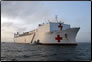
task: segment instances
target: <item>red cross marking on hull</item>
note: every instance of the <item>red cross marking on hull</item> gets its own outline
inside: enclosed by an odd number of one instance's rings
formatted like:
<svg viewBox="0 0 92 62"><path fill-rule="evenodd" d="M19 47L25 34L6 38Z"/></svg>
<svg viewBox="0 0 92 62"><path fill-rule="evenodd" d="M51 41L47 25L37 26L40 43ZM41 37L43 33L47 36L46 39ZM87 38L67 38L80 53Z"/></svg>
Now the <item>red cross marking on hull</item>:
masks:
<svg viewBox="0 0 92 62"><path fill-rule="evenodd" d="M63 27L61 23L57 26L60 28L60 29L61 31Z"/></svg>
<svg viewBox="0 0 92 62"><path fill-rule="evenodd" d="M59 44L61 39L62 41L62 37L60 37L60 35L56 35L58 36L55 38L58 42Z"/></svg>

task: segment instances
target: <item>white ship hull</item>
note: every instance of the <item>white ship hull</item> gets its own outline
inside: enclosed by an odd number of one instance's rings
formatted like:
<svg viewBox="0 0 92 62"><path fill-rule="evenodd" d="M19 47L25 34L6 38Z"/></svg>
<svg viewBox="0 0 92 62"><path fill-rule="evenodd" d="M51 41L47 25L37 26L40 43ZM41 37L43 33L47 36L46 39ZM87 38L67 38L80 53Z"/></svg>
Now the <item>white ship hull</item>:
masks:
<svg viewBox="0 0 92 62"><path fill-rule="evenodd" d="M41 35L37 35L39 36L36 38L37 39L40 39L38 38L39 37L41 37L40 40L40 43L43 44L77 44L76 41L76 36L79 29L80 28L70 28L62 31L52 32L53 33L48 32ZM58 40L56 40L57 35L61 35L59 36L62 37L62 41L61 39L59 43ZM66 38L65 34L66 32L67 36Z"/></svg>
<svg viewBox="0 0 92 62"><path fill-rule="evenodd" d="M69 44L76 45L77 43L76 42L76 38L77 32L78 32L80 28L79 27L77 28L71 28L64 30L60 31L48 32L43 33L39 32L41 33L37 32L35 34L24 36L14 38L14 41L17 43L26 43L35 44L39 39L39 44L48 44L46 45L55 44ZM55 39L59 36L58 35L62 38L58 40L59 39Z"/></svg>

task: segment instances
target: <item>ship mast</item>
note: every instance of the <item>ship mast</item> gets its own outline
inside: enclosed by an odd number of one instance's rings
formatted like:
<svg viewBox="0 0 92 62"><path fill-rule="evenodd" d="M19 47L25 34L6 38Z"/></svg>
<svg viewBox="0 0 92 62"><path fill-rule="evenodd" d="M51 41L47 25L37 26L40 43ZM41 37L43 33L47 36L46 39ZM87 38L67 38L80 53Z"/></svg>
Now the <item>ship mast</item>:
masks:
<svg viewBox="0 0 92 62"><path fill-rule="evenodd" d="M56 18L58 18L57 14L55 18L58 24L58 19Z"/></svg>
<svg viewBox="0 0 92 62"><path fill-rule="evenodd" d="M50 22L49 18L48 20L48 24Z"/></svg>
<svg viewBox="0 0 92 62"><path fill-rule="evenodd" d="M50 18L48 16L48 23L50 23Z"/></svg>
<svg viewBox="0 0 92 62"><path fill-rule="evenodd" d="M63 23L65 23L61 21L63 20L60 20L60 22L58 20L58 16L56 15L55 19L57 23Z"/></svg>

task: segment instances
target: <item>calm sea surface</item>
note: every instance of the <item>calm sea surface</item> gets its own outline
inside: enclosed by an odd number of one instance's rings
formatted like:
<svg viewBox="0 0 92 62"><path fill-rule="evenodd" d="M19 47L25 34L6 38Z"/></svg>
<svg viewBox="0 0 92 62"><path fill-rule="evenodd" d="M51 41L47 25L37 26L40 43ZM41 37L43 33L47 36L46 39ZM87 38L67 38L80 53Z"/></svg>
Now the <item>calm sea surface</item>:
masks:
<svg viewBox="0 0 92 62"><path fill-rule="evenodd" d="M78 43L78 45L76 46L66 46L58 45L60 46L56 45L58 46L54 45L37 45L23 44L8 43L1 43L1 60L4 61L86 61L91 60L91 43Z"/></svg>

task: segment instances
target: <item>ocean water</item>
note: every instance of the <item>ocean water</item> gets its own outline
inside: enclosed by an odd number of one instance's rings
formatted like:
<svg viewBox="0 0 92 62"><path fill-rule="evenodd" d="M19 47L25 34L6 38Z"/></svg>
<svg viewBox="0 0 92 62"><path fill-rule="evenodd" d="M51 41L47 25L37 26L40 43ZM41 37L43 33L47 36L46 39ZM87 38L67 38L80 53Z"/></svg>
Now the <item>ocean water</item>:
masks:
<svg viewBox="0 0 92 62"><path fill-rule="evenodd" d="M37 45L23 44L9 43L1 43L1 61L90 61L91 59L91 43L78 43L78 45L76 46L69 46L55 45Z"/></svg>

